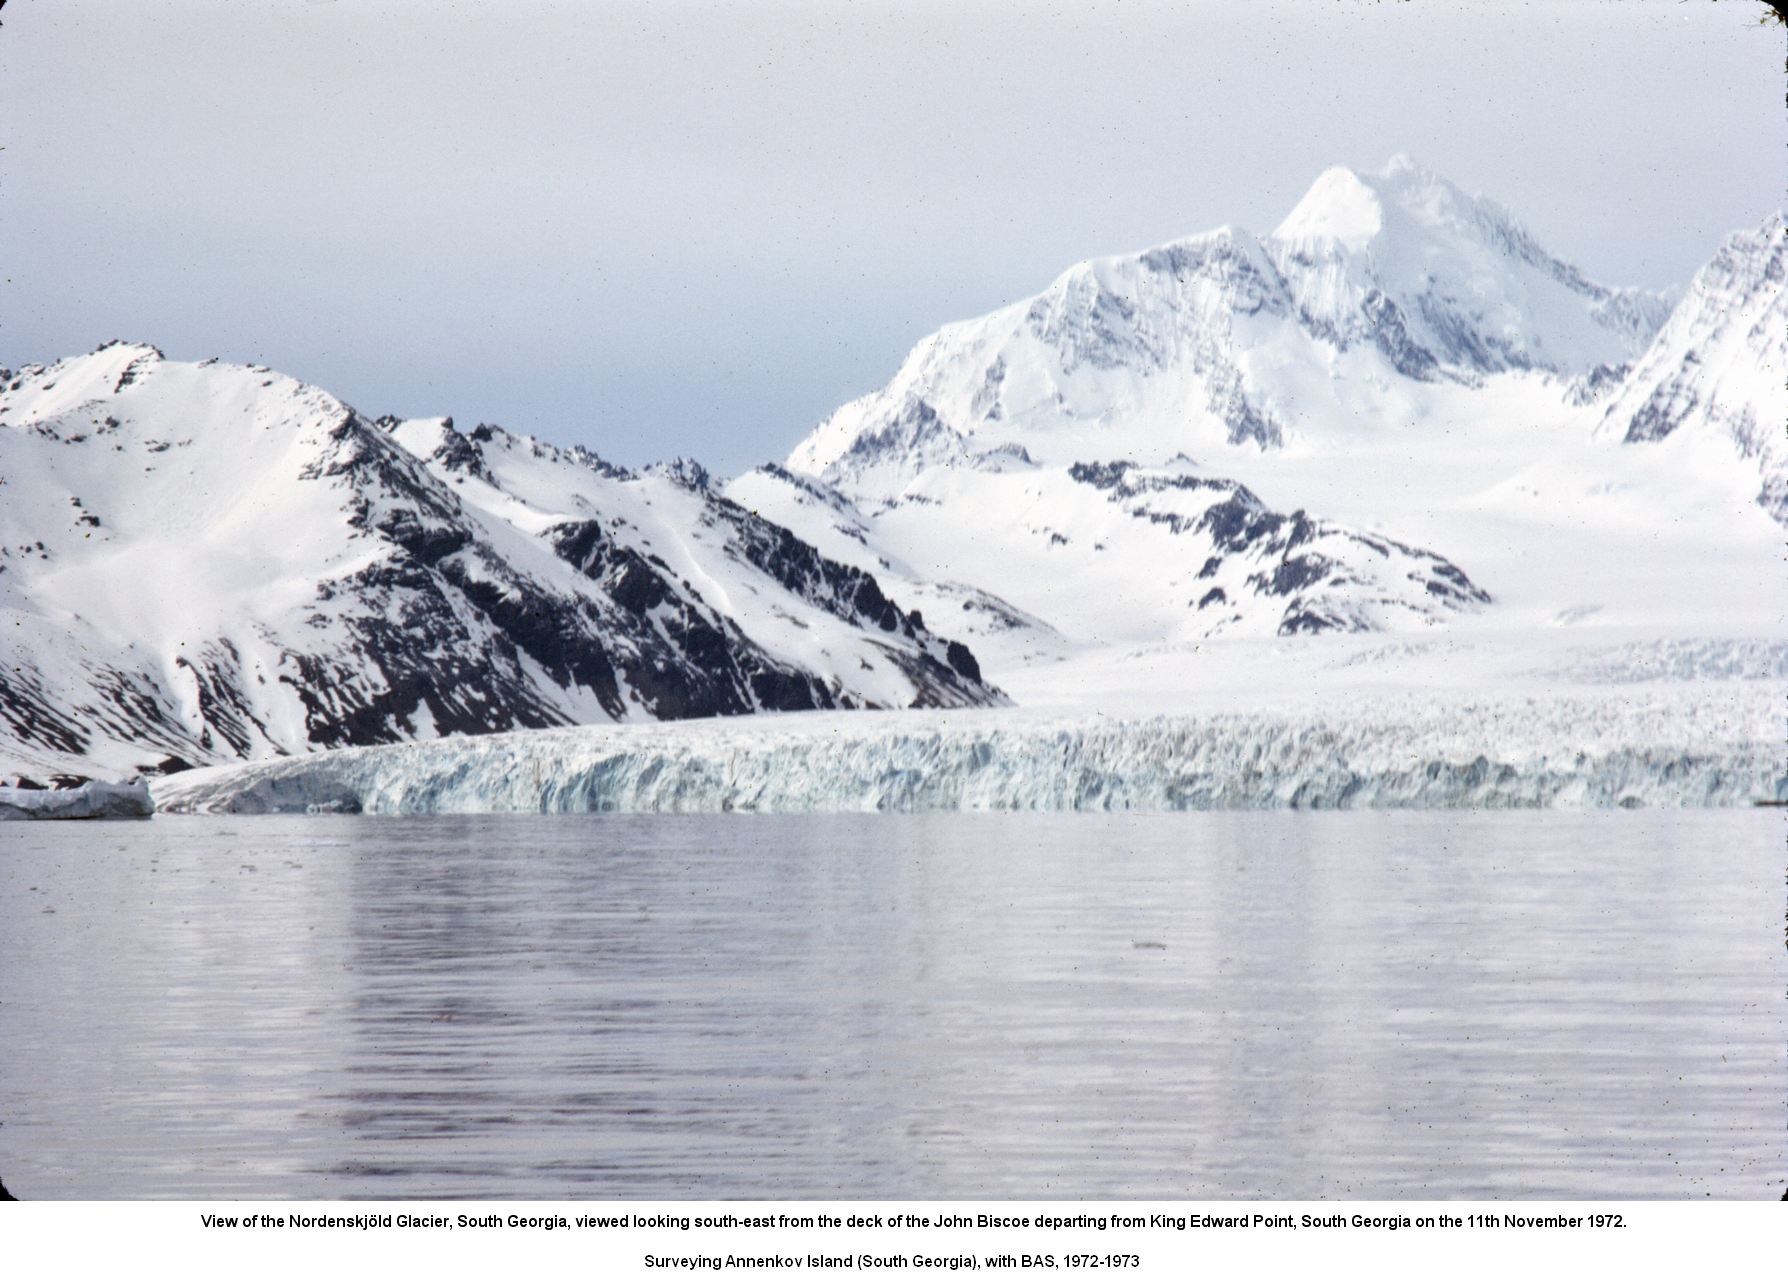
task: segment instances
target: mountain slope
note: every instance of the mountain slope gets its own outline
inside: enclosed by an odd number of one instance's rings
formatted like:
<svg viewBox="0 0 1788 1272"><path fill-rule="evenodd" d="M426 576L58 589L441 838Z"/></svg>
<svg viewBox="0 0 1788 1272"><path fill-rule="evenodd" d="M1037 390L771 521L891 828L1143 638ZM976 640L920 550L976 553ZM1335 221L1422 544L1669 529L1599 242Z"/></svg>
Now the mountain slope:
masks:
<svg viewBox="0 0 1788 1272"><path fill-rule="evenodd" d="M945 612L995 666L1006 668L1100 644L1198 641L1219 635L1248 636L1422 629L1488 604L1490 596L1455 565L1430 551L1297 512L1275 512L1247 487L1183 460L1158 467L1099 460L1057 467L1016 463L1002 472L970 467L934 470L914 479L902 497L864 510L807 479L770 465L733 482L732 497L772 518L797 525L824 550L890 575L931 613Z"/></svg>
<svg viewBox="0 0 1788 1272"><path fill-rule="evenodd" d="M1743 583L1775 555L1773 529L1733 496L1749 481L1737 451L1775 472L1775 450L1755 424L1780 417L1780 229L1732 243L1670 318L1663 296L1602 286L1548 252L1503 209L1399 157L1377 174L1331 168L1269 236L1230 227L1139 253L1077 264L1037 297L938 331L917 344L888 385L836 410L786 460L733 482L732 494L842 558L893 577L932 614L945 605L1005 683L1024 683L1023 700L1057 699L1035 668L1099 650L1129 650L1139 678L1151 644L1193 649L1210 638L1369 630L1409 631L1470 621L1536 630L1592 622L1645 626L1766 621L1770 590ZM1651 434L1628 426L1648 400L1672 430L1713 434L1713 445L1634 446L1596 424L1605 414L1636 442ZM1236 524L1274 528L1255 537L1233 535L1218 508L1249 509Z"/></svg>
<svg viewBox="0 0 1788 1272"><path fill-rule="evenodd" d="M1039 461L1118 456L1148 463L1222 444L1271 449L1357 427L1360 419L1417 414L1423 386L1515 369L1572 374L1635 356L1663 322L1667 308L1660 296L1603 287L1549 254L1501 208L1398 156L1377 175L1335 168L1324 174L1270 238L1229 227L1144 252L1077 264L1041 294L977 319L949 325L918 344L886 387L841 407L790 455L787 467L885 497L920 465L960 463L1002 446L1020 446Z"/></svg>
<svg viewBox="0 0 1788 1272"><path fill-rule="evenodd" d="M1633 366L1605 407L1602 427L1635 444L1656 444L1674 436L1681 442L1732 449L1757 465L1763 478L1758 500L1777 520L1788 524L1788 447L1783 446L1783 423L1788 420L1788 230L1779 211L1754 230L1730 235L1711 262L1700 271L1657 338Z"/></svg>
<svg viewBox="0 0 1788 1272"><path fill-rule="evenodd" d="M1468 193L1402 155L1374 175L1336 167L1324 173L1269 239L1270 249L1307 325L1349 341L1372 340L1400 372L1418 379L1442 369L1488 373L1520 368L1567 372L1636 351L1658 328L1668 310L1663 298L1631 289L1606 288L1546 251L1502 206L1485 197Z"/></svg>
<svg viewBox="0 0 1788 1272"><path fill-rule="evenodd" d="M56 761L69 771L116 772L139 764L255 757L321 747L614 719L668 718L810 708L976 704L1002 701L964 647L933 635L885 596L876 580L727 502L692 465L636 474L487 428L461 435L449 421L369 421L326 393L264 369L170 362L148 346L114 345L89 355L0 377L0 653L0 748L27 769Z"/></svg>

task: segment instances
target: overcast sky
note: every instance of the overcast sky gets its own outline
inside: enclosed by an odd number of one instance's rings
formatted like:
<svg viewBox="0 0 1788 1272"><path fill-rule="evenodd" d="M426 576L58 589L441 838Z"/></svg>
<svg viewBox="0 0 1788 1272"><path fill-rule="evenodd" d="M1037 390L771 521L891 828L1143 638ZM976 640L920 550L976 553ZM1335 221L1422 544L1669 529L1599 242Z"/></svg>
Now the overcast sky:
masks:
<svg viewBox="0 0 1788 1272"><path fill-rule="evenodd" d="M1781 205L1784 173L1783 28L1759 26L1753 0L1541 0L1516 4L1302 0L1296 3L828 3L370 0L13 0L0 28L0 364L53 360L116 336L153 341L171 356L265 362L319 384L373 414L451 414L589 446L626 464L690 453L725 474L783 454L834 406L883 382L927 331L1039 290L1070 263L1231 223L1268 232L1329 164L1376 168L1398 150L1507 205L1553 250L1601 281L1663 287L1684 282L1722 237Z"/></svg>

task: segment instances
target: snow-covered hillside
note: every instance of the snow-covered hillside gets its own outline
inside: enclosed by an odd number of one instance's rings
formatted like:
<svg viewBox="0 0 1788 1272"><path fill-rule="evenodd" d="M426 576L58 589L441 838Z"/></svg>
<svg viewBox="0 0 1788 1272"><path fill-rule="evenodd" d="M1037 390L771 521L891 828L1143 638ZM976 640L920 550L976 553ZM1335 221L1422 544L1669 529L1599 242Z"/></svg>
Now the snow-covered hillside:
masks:
<svg viewBox="0 0 1788 1272"><path fill-rule="evenodd" d="M1151 463L1219 441L1271 449L1375 418L1405 419L1421 405L1420 386L1517 368L1574 374L1636 356L1666 318L1667 303L1659 296L1598 285L1544 251L1506 212L1399 155L1377 175L1331 168L1268 238L1231 226L1147 251L1076 264L1041 294L980 318L950 325L919 343L887 386L840 408L790 455L788 468L889 497L919 468L959 462L1003 446L1019 446L1042 463L1120 455Z"/></svg>
<svg viewBox="0 0 1788 1272"><path fill-rule="evenodd" d="M1673 447L1711 449L1716 455L1736 451L1756 464L1763 478L1758 500L1780 522L1788 524L1788 446L1783 443L1788 417L1788 230L1779 211L1755 230L1734 233L1696 277L1659 336L1620 383L1604 411L1604 427L1633 443L1654 444L1675 437Z"/></svg>
<svg viewBox="0 0 1788 1272"><path fill-rule="evenodd" d="M1184 641L1216 636L1417 629L1489 603L1490 597L1456 566L1432 552L1295 511L1283 514L1268 507L1246 486L1183 459L1146 468L1123 460L1046 467L1008 457L1001 465L939 468L914 479L900 497L863 513L835 492L778 467L765 467L728 487L734 498L766 516L800 526L826 552L889 575L933 613L948 613L976 645L1005 666L1091 644Z"/></svg>
<svg viewBox="0 0 1788 1272"><path fill-rule="evenodd" d="M146 345L115 344L88 355L0 376L0 755L0 771L120 773L143 764L207 763L324 747L617 719L671 718L813 708L1000 703L970 653L885 596L877 581L729 502L689 463L637 474L484 426L464 434L446 420L368 420L326 393L263 368L171 362Z"/></svg>
<svg viewBox="0 0 1788 1272"><path fill-rule="evenodd" d="M1770 631L1786 600L1776 526L1755 506L1759 461L1779 509L1783 316L1781 220L1730 241L1669 319L1662 296L1600 285L1546 251L1503 209L1399 156L1379 173L1328 170L1270 236L1230 227L1142 252L1078 264L1038 296L927 336L884 388L839 408L787 458L734 481L732 496L844 559L896 579L934 615L949 606L991 670L1023 703L1056 696L1021 668L1113 649L1142 651L1220 637L1485 625L1533 633L1586 624L1649 631ZM1670 445L1628 445L1676 430ZM1158 657L1130 660L1166 675Z"/></svg>

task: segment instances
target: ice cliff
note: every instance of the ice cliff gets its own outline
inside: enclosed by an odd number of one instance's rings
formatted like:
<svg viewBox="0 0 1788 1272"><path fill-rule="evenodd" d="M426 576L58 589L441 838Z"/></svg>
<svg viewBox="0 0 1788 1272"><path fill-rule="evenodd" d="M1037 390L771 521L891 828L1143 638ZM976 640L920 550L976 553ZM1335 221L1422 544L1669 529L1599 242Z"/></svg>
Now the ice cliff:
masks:
<svg viewBox="0 0 1788 1272"><path fill-rule="evenodd" d="M1300 808L1738 807L1784 794L1778 694L1759 693L1756 684L1660 686L1638 696L1622 686L1446 701L1423 695L1380 696L1330 708L1122 719L1073 718L1012 711L941 716L863 715L585 727L349 750L185 773L156 781L155 794L163 811L259 813L754 812L1173 810Z"/></svg>

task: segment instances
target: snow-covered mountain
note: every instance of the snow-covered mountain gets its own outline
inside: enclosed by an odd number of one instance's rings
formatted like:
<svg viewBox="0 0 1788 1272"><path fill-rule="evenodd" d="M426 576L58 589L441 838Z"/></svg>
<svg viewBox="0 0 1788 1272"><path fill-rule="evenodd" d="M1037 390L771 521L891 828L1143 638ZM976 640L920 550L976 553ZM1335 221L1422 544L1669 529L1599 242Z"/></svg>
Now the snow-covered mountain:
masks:
<svg viewBox="0 0 1788 1272"><path fill-rule="evenodd" d="M1774 556L1774 532L1749 504L1758 460L1778 475L1783 300L1780 221L1730 242L1674 312L1663 295L1601 285L1550 253L1504 209L1399 156L1377 173L1329 169L1269 236L1233 227L1071 268L1039 295L925 337L884 387L841 407L778 464L736 479L729 493L843 559L894 578L932 614L950 608L996 676L1094 650L1326 631L1410 631L1471 621L1542 627L1586 622L1653 625L1735 620L1733 584ZM1655 448L1622 445L1675 428L1692 415L1717 444ZM1034 677L1016 696L1037 700Z"/></svg>
<svg viewBox="0 0 1788 1272"><path fill-rule="evenodd" d="M1730 235L1711 262L1700 271L1657 338L1619 382L1604 410L1603 425L1630 443L1653 444L1675 436L1678 444L1736 450L1759 467L1763 482L1757 499L1777 520L1788 524L1788 449L1782 433L1788 418L1788 230L1779 211L1755 230Z"/></svg>
<svg viewBox="0 0 1788 1272"><path fill-rule="evenodd" d="M827 553L884 572L932 613L946 613L1000 666L1056 657L1091 644L1194 641L1218 635L1272 636L1335 631L1403 630L1431 626L1491 600L1461 569L1433 552L1298 512L1276 512L1238 481L1209 475L1187 459L1148 467L1121 460L1042 466L1009 456L1001 467L938 468L915 479L901 496L864 513L832 488L772 465L742 477L728 487L735 499L768 517L795 524Z"/></svg>
<svg viewBox="0 0 1788 1272"><path fill-rule="evenodd" d="M1776 638L1788 600L1779 533L1788 516L1783 221L1732 237L1673 310L1657 295L1599 285L1547 252L1500 207L1399 157L1378 173L1329 170L1271 235L1231 228L1072 268L1039 296L937 332L915 347L887 386L837 410L789 455L717 489L687 461L633 473L482 424L367 418L321 391L263 369L169 362L147 346L122 345L0 379L0 770L101 772L517 729L820 708L1019 703L1057 719L1124 711L1310 710L1323 719L1368 665L1390 689L1477 700L1490 718L1516 720L1481 650L1516 651L1540 697L1572 679L1580 640L1622 650L1752 648ZM1677 707L1647 690L1638 715L1609 714L1599 679L1579 720L1662 719ZM647 764L624 779L651 785L653 806L680 806L678 768ZM1511 766L1571 741L1548 725L1508 739ZM1411 723L1407 755L1430 754L1436 733ZM962 752L967 767L1007 762L975 741ZM505 747L443 748L491 764ZM857 758L907 762L876 741ZM1752 678L1780 682L1776 655ZM1247 769L1252 725L1235 733Z"/></svg>
<svg viewBox="0 0 1788 1272"><path fill-rule="evenodd" d="M169 361L147 345L115 344L88 355L0 375L0 763L23 771L120 772L141 764L214 762L336 746L587 722L846 707L1001 703L967 647L936 634L888 597L877 580L728 501L688 462L631 474L581 450L560 450L486 426L462 433L448 420L369 420L325 392L263 368Z"/></svg>
<svg viewBox="0 0 1788 1272"><path fill-rule="evenodd" d="M887 386L840 408L790 455L787 467L885 496L921 467L962 463L1003 446L1019 446L1039 461L1124 456L1149 463L1217 442L1276 448L1369 417L1405 417L1418 410L1419 385L1516 369L1572 374L1635 357L1664 321L1668 306L1661 296L1599 285L1542 249L1506 212L1400 156L1375 175L1339 168L1326 171L1270 237L1230 226L1147 251L1076 264L1039 295L973 320L949 325L919 343Z"/></svg>

